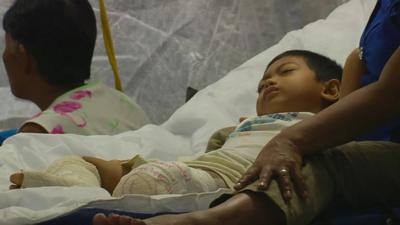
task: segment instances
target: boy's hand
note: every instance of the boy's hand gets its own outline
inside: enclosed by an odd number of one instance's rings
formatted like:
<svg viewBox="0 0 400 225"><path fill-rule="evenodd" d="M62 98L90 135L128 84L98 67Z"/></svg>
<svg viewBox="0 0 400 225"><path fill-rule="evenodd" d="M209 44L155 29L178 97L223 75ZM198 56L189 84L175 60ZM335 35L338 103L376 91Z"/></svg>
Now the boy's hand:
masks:
<svg viewBox="0 0 400 225"><path fill-rule="evenodd" d="M247 119L249 117L240 117L239 119L239 123L240 123Z"/></svg>
<svg viewBox="0 0 400 225"><path fill-rule="evenodd" d="M304 199L308 198L308 192L304 178L301 172L302 162L302 157L298 152L297 147L288 139L280 135L279 134L266 145L264 147L258 156L255 162L242 177L235 186L235 190L240 190L258 179L258 189L263 191L267 189L272 179L276 179L284 200L289 203L293 196L294 189L299 196Z"/></svg>

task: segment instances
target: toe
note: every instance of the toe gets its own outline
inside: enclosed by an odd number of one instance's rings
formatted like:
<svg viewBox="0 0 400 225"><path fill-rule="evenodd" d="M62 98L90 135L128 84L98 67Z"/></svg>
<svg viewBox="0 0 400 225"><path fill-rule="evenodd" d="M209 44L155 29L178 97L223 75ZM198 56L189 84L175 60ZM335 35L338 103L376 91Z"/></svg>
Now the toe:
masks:
<svg viewBox="0 0 400 225"><path fill-rule="evenodd" d="M22 173L15 173L11 175L10 178L10 182L12 182L14 184L18 186L21 186L23 182L24 176L24 174Z"/></svg>

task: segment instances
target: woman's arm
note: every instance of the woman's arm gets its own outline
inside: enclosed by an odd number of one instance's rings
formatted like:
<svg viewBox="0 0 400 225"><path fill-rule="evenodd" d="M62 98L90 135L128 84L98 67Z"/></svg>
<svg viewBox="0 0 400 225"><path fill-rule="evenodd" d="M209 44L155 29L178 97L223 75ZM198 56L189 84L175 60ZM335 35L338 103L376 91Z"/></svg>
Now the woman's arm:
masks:
<svg viewBox="0 0 400 225"><path fill-rule="evenodd" d="M282 135L291 140L298 149L300 154L307 154L317 152L327 148L339 145L347 142L383 124L400 115L400 48L398 48L391 57L385 66L378 81L353 92L341 100L317 114L313 117L283 131Z"/></svg>
<svg viewBox="0 0 400 225"><path fill-rule="evenodd" d="M356 47L350 54L347 59L345 63L341 84L340 93L340 97L341 99L352 92L360 88L361 86L361 79L363 74L365 74L366 70L365 66L360 59L360 49Z"/></svg>

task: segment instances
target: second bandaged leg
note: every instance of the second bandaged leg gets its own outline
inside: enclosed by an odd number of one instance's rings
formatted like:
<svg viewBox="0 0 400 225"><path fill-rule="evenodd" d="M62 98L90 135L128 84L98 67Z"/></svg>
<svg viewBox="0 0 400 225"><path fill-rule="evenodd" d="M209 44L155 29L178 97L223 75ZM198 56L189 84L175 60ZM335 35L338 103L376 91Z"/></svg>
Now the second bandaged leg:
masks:
<svg viewBox="0 0 400 225"><path fill-rule="evenodd" d="M169 194L173 194L196 193L200 192L213 191L219 188L215 180L209 173L199 169L191 168L185 164L180 162L173 162L153 161L142 165L134 169L123 177L113 192L113 196L120 196L126 194L143 194L148 195Z"/></svg>

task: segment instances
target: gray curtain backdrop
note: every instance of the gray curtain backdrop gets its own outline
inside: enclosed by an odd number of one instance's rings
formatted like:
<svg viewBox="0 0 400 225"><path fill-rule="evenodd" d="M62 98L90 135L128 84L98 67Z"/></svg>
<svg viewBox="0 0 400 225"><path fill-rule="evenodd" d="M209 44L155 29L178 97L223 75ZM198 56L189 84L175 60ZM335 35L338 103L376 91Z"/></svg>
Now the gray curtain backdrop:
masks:
<svg viewBox="0 0 400 225"><path fill-rule="evenodd" d="M305 25L318 19L325 18L333 9L349 0L195 0L106 0L123 83L126 93L134 98L143 108L154 123L160 123L164 121L180 106L185 102L186 90L189 86L196 89L201 89L216 81L247 60L276 43L289 31L301 28ZM99 34L92 67L92 79L101 80L110 85L114 85L111 69L106 56L102 38L102 34L99 25ZM2 62L0 68L0 86L9 86ZM12 1L13 0L0 0L0 19ZM94 8L97 16L99 16L98 4L97 0L90 0ZM4 40L4 31L0 30L0 38ZM0 49L4 50L4 41L0 41Z"/></svg>

